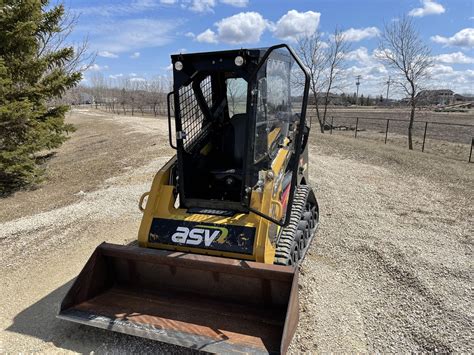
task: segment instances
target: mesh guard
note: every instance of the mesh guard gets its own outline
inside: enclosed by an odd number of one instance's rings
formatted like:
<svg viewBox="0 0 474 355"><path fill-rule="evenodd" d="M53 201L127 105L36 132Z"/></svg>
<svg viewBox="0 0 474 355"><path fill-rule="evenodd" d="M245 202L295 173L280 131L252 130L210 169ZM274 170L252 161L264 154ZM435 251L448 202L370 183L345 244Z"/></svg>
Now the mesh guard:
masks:
<svg viewBox="0 0 474 355"><path fill-rule="evenodd" d="M195 145L207 135L210 124L206 119L204 114L198 103L192 86L193 83L190 84L179 89L179 97L180 113L183 136L183 145L186 152L190 153ZM204 97L206 103L210 108L212 105L212 94L211 77L207 76L200 84L200 88Z"/></svg>

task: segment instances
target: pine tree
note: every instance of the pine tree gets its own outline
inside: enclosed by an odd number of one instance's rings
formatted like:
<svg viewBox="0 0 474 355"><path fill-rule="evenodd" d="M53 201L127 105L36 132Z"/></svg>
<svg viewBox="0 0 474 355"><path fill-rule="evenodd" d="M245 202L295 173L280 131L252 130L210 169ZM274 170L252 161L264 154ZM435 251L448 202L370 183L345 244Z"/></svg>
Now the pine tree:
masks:
<svg viewBox="0 0 474 355"><path fill-rule="evenodd" d="M61 20L64 15L64 5L55 6L47 10L48 0L7 0L2 2L0 10L0 195L40 180L43 170L39 162L38 153L59 147L67 138L66 134L74 129L71 125L65 124L64 117L69 107L61 105L52 106L48 104L52 99L60 97L66 90L76 85L81 79L81 72L68 70L67 66L74 58L74 50L71 46L55 49L45 47L48 39L61 33Z"/></svg>

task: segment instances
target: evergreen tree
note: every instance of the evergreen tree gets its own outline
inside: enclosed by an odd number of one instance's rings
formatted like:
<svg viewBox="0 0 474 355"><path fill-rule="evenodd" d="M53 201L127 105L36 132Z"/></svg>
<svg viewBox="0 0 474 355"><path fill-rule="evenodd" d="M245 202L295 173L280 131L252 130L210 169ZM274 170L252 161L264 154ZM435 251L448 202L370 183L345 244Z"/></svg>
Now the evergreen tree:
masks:
<svg viewBox="0 0 474 355"><path fill-rule="evenodd" d="M38 160L38 153L59 147L67 138L66 134L74 128L63 121L69 107L62 105L51 106L47 103L59 97L68 89L76 85L81 79L81 72L68 70L68 65L75 59L73 47L54 48L48 47L48 40L62 33L61 22L64 15L64 5L57 5L47 10L48 0L7 0L2 2L0 10L0 195L15 189L40 180L43 171Z"/></svg>

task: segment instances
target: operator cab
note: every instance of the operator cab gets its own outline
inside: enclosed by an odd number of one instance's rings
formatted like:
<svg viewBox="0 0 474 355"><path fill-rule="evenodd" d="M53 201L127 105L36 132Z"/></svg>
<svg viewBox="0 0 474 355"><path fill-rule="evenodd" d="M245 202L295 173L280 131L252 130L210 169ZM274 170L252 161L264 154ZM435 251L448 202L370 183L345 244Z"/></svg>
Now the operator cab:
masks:
<svg viewBox="0 0 474 355"><path fill-rule="evenodd" d="M253 188L258 183L260 170L269 169L278 149L286 145L289 149L293 149L300 115L303 88L295 85L292 81L304 78L304 73L297 65L293 66L293 59L286 49L275 51L262 62L267 49L238 50L206 53L182 54L172 56L174 82L174 102L176 126L176 144L178 152L177 181L180 205L189 208L207 208L228 209L238 211L243 209L242 203L249 186ZM291 92L292 87L297 89Z"/></svg>

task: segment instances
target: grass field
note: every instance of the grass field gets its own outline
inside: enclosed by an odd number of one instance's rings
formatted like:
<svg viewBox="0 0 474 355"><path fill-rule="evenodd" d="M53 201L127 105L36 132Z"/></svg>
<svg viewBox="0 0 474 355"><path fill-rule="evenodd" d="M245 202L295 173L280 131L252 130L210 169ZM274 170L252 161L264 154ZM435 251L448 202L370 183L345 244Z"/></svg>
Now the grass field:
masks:
<svg viewBox="0 0 474 355"><path fill-rule="evenodd" d="M474 138L474 111L466 113L445 113L423 110L416 113L413 134L415 150L422 150L425 127L425 122L428 122L424 152L442 155L456 160L468 161L472 139ZM408 122L399 120L409 120L409 111L405 109L361 108L330 108L326 122L334 127L332 134L342 134L348 137L355 136L355 130L357 125L357 139L368 139L384 143L388 119L390 120L388 130L387 143L402 146L407 146L407 140ZM314 110L310 110L310 115L315 115Z"/></svg>

